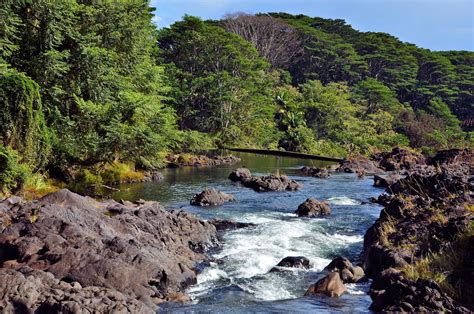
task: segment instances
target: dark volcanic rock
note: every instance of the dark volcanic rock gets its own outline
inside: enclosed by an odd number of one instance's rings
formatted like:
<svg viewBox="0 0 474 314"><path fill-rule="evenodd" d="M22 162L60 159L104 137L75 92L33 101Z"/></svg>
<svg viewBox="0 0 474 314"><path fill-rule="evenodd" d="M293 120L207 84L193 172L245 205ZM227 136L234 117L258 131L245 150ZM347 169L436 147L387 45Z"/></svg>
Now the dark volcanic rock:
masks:
<svg viewBox="0 0 474 314"><path fill-rule="evenodd" d="M347 288L344 285L338 273L337 272L333 272L328 274L328 275L309 287L304 296L317 296L322 294L326 295L330 297L338 297L347 292Z"/></svg>
<svg viewBox="0 0 474 314"><path fill-rule="evenodd" d="M310 176L318 178L328 178L330 175L328 169L324 169L315 167L309 167L305 166L300 169L300 170L302 173L308 176Z"/></svg>
<svg viewBox="0 0 474 314"><path fill-rule="evenodd" d="M156 304L137 300L133 297L110 288L94 286L83 287L77 282L67 282L58 279L51 273L40 270L35 270L29 267L23 267L17 270L4 268L0 270L0 308L3 313L32 313L34 309L39 313L82 313L89 312L104 313L108 312L123 313L155 313L157 308Z"/></svg>
<svg viewBox="0 0 474 314"><path fill-rule="evenodd" d="M431 254L444 256L453 250L453 246L468 235L469 227L472 223L472 214L468 211L472 203L471 196L474 191L472 181L472 171L469 164L464 162L454 162L450 164L437 164L437 166L410 166L407 176L392 183L378 200L384 207L378 220L367 231L364 237L363 261L366 274L371 278L375 278L371 287L371 295L373 302L371 309L378 312L383 311L435 312L446 311L462 312L466 310L442 292L435 282L425 280L411 281L395 269L404 269ZM458 276L456 280L451 274L446 280L456 282L456 286L468 287L470 283ZM473 267L465 264L466 274L472 271ZM446 273L456 274L457 269L446 269ZM458 250L457 254L466 254L466 248L462 251Z"/></svg>
<svg viewBox="0 0 474 314"><path fill-rule="evenodd" d="M212 187L211 189L207 189L200 193L193 196L192 200L190 202L191 205L200 206L218 206L222 205L226 202L236 201L233 195L228 194L218 191Z"/></svg>
<svg viewBox="0 0 474 314"><path fill-rule="evenodd" d="M374 187L388 188L391 185L401 179L401 177L400 175L391 173L387 176L384 177L377 175L374 176Z"/></svg>
<svg viewBox="0 0 474 314"><path fill-rule="evenodd" d="M375 277L371 287L370 294L373 300L370 309L377 312L383 311L394 312L427 312L436 313L443 312L470 313L469 309L460 306L448 296L442 292L438 284L431 280L424 280L420 279L416 282L405 278L400 272L392 268L389 268L380 273Z"/></svg>
<svg viewBox="0 0 474 314"><path fill-rule="evenodd" d="M299 205L298 209L294 212L299 216L297 217L312 217L328 215L331 213L329 206L326 202L320 202L313 198L310 198L306 200L306 201Z"/></svg>
<svg viewBox="0 0 474 314"><path fill-rule="evenodd" d="M77 282L83 287L77 295L77 307L89 307L88 299L92 299L91 308L101 312L101 303L107 304L109 309L117 308L134 312L150 312L156 310L156 305L196 282L196 275L192 270L194 263L205 258L201 253L205 248L215 245L218 239L215 226L182 211L166 211L158 203L148 202L142 205L123 205L111 200L99 202L87 197L82 197L65 189L45 196L38 201L11 208L11 224L0 234L0 266L11 268L8 294L1 298L6 307L13 307L27 286L23 287L25 281L35 283L31 298L24 301L27 309L38 310L44 300L48 310L73 305L76 301L69 303L69 286L64 289L63 297L52 297L60 279L67 282ZM36 270L25 278L22 271L26 267ZM106 300L107 293L117 295ZM46 282L44 276L50 278Z"/></svg>
<svg viewBox="0 0 474 314"><path fill-rule="evenodd" d="M229 179L233 181L241 181L250 180L252 177L252 175L249 169L245 168L239 168L235 170L229 175Z"/></svg>
<svg viewBox="0 0 474 314"><path fill-rule="evenodd" d="M472 150L467 148L465 149L455 149L439 151L433 157L428 159L428 165L432 165L453 164L466 163L472 166L474 161L473 154Z"/></svg>
<svg viewBox="0 0 474 314"><path fill-rule="evenodd" d="M286 257L280 261L280 262L276 265L280 267L299 268L303 268L308 269L310 266L310 262L306 257L300 256L288 256L290 257Z"/></svg>
<svg viewBox="0 0 474 314"><path fill-rule="evenodd" d="M375 174L381 174L385 171L379 167L375 162L365 157L361 156L356 156L345 160L341 162L339 167L335 170L339 172L354 173Z"/></svg>
<svg viewBox="0 0 474 314"><path fill-rule="evenodd" d="M340 271L344 269L352 267L352 263L346 258L344 257L338 256L332 260L324 269L330 272L336 271Z"/></svg>
<svg viewBox="0 0 474 314"><path fill-rule="evenodd" d="M225 231L239 229L253 227L257 225L250 223L236 222L231 220L227 220L215 218L209 221L209 222L215 226L218 232L219 231Z"/></svg>
<svg viewBox="0 0 474 314"><path fill-rule="evenodd" d="M303 185L293 180L289 179L289 177L285 175L269 175L258 177L252 176L249 170L245 168L240 168L235 170L229 175L229 179L235 182L240 182L243 186L251 188L258 192L283 191L295 191L301 189Z"/></svg>
<svg viewBox="0 0 474 314"><path fill-rule="evenodd" d="M381 168L387 171L403 170L406 169L408 170L413 169L418 165L425 165L426 161L424 156L415 152L397 147L394 147L392 151L379 153L374 155L372 159L376 160Z"/></svg>

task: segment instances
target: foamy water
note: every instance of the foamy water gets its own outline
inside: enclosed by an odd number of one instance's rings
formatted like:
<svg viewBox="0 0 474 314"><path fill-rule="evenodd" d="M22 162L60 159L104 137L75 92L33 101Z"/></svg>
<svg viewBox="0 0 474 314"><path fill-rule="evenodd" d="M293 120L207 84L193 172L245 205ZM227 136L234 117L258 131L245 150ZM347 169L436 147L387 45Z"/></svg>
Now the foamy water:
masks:
<svg viewBox="0 0 474 314"><path fill-rule="evenodd" d="M380 206L365 202L371 197L376 197L381 191L373 188L371 179L360 180L353 174L333 174L328 180L301 176L298 169L303 165L299 161L265 156L252 160L244 159L240 165L220 168L205 168L169 169L164 182L129 187L129 193L134 197L120 196L125 199L154 199L160 201L168 208L180 208L206 219L220 218L255 224L256 227L230 231L223 234L220 247L210 253L211 263L198 274L197 283L186 291L193 300L193 304L175 305L171 304L163 305L161 312L221 312L315 312L319 313L348 312L366 312L370 304L370 298L367 294L368 284L347 284L348 293L339 298L308 298L303 296L308 287L324 276L323 269L335 257L339 255L348 257L352 262L356 262L362 249L364 233L380 214ZM304 184L304 188L296 192L281 192L259 193L247 188L232 184L227 178L232 169L246 164L255 174L275 173L277 169ZM237 200L218 208L202 208L190 206L189 201L194 194L209 186L235 196ZM331 209L331 215L318 218L301 218L293 214L297 207L309 197L328 202ZM269 271L287 256L303 256L309 259L311 265L309 269L280 268L278 272Z"/></svg>

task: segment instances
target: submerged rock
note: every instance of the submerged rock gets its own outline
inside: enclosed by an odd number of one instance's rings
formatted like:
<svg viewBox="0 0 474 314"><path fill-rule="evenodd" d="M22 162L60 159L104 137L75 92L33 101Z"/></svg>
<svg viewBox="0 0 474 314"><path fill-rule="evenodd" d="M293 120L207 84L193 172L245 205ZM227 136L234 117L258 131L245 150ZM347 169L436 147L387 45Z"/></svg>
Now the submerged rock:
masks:
<svg viewBox="0 0 474 314"><path fill-rule="evenodd" d="M34 311L45 305L45 310L60 309L87 309L100 312L113 309L127 312L155 312L157 304L161 303L168 296L179 292L196 281L196 275L192 269L195 262L204 259L203 250L217 243L217 232L215 226L182 211L166 211L159 203L131 204L124 205L111 200L100 202L88 197L84 197L66 190L62 190L50 194L37 201L10 208L9 212L16 218L0 233L0 266L10 266L11 272L1 269L0 285L8 285L8 293L3 295L1 308L12 308L24 297L24 308ZM79 283L81 288L77 293L63 281ZM33 286L30 290L25 282L32 282ZM33 269L25 274L24 269Z"/></svg>
<svg viewBox="0 0 474 314"><path fill-rule="evenodd" d="M253 227L257 226L256 225L256 224L240 222L236 222L232 220L227 220L215 218L209 221L209 222L215 226L218 232L219 231L223 231L239 229Z"/></svg>
<svg viewBox="0 0 474 314"><path fill-rule="evenodd" d="M312 296L325 295L331 297L338 297L347 292L347 288L346 288L337 272L332 272L308 288L304 296Z"/></svg>
<svg viewBox="0 0 474 314"><path fill-rule="evenodd" d="M280 261L277 265L277 266L282 267L304 268L306 269L310 268L310 261L306 257L300 256L288 256L290 257L286 257Z"/></svg>
<svg viewBox="0 0 474 314"><path fill-rule="evenodd" d="M198 206L220 206L227 202L231 202L236 200L233 195L228 194L218 191L212 187L211 189L207 189L200 193L193 196L192 200L190 202L191 205Z"/></svg>
<svg viewBox="0 0 474 314"><path fill-rule="evenodd" d="M300 170L302 173L308 176L312 176L318 178L327 178L330 176L329 171L328 169L319 168L315 167L309 167L305 166L300 169Z"/></svg>
<svg viewBox="0 0 474 314"><path fill-rule="evenodd" d="M301 189L303 185L293 180L289 179L289 177L285 175L269 175L258 177L252 176L250 171L245 168L240 168L235 170L229 175L229 179L235 182L240 182L243 186L251 188L258 192L283 191L295 191Z"/></svg>
<svg viewBox="0 0 474 314"><path fill-rule="evenodd" d="M306 201L299 205L297 210L295 212L298 216L299 217L313 217L329 215L331 212L331 210L327 202L320 202L313 198L308 198Z"/></svg>

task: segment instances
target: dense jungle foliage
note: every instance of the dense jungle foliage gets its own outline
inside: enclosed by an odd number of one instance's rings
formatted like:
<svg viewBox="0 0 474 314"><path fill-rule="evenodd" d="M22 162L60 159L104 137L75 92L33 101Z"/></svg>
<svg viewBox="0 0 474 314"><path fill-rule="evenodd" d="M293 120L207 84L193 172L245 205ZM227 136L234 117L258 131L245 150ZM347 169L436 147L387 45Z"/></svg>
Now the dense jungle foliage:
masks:
<svg viewBox="0 0 474 314"><path fill-rule="evenodd" d="M18 190L34 176L49 176L68 182L74 171L84 176L80 169L94 167L95 171L118 164L127 164L126 168L150 170L162 166L166 153L233 146L291 150L331 156L346 156L352 153L368 153L396 145L409 146L428 152L435 149L473 145L468 123L462 130L462 122L473 120L474 53L464 51L432 52L401 41L385 33L359 32L343 21L276 13L256 15L230 15L218 21L205 21L188 15L168 28L157 30L152 22L153 10L145 0L115 1L75 0L4 0L0 10L0 189L4 192Z"/></svg>

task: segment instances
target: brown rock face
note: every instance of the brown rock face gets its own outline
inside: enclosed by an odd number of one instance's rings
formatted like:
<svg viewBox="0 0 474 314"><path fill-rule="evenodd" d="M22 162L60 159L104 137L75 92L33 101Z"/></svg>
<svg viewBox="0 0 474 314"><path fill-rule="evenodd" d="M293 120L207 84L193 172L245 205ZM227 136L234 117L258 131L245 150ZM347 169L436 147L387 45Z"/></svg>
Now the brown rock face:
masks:
<svg viewBox="0 0 474 314"><path fill-rule="evenodd" d="M365 279L365 274L363 268L359 266L353 266L351 262L345 257L338 256L332 260L330 264L328 264L325 268L326 271L339 273L341 280L345 283L355 283L361 281Z"/></svg>
<svg viewBox="0 0 474 314"><path fill-rule="evenodd" d="M332 272L314 284L306 291L305 296L317 296L322 294L326 295L330 297L338 297L347 292L347 288L344 285L338 273L336 272Z"/></svg>
<svg viewBox="0 0 474 314"><path fill-rule="evenodd" d="M179 292L197 280L193 269L194 263L204 258L201 252L206 248L217 243L217 234L214 226L182 211L165 211L157 202L147 202L141 205L123 205L113 201L98 202L91 198L83 197L66 190L62 190L46 196L38 201L11 207L6 212L0 210L0 216L10 215L11 223L0 236L0 266L13 265L14 270L20 272L25 267L46 273L53 281L44 282L43 277L39 279L38 293L49 287L56 287L59 281L78 282L85 289L110 291L120 296L125 301L137 299L137 305L154 310L154 306L171 294ZM15 301L14 294L10 294L1 300L10 307ZM28 273L28 282L41 274L37 272ZM9 273L14 277L19 276L16 282L20 285L23 279L19 273ZM33 302L24 306L34 308L37 304ZM59 304L52 298L52 304Z"/></svg>
<svg viewBox="0 0 474 314"><path fill-rule="evenodd" d="M295 212L298 216L299 217L313 217L329 215L331 211L327 203L325 202L320 202L313 198L310 198L298 206L298 208Z"/></svg>
<svg viewBox="0 0 474 314"><path fill-rule="evenodd" d="M200 193L195 195L194 196L191 201L191 205L200 206L220 206L227 202L236 201L233 195L228 194L215 190L217 189L211 188L213 189L207 189Z"/></svg>
<svg viewBox="0 0 474 314"><path fill-rule="evenodd" d="M240 182L243 186L251 188L258 192L283 191L295 191L300 189L304 186L294 180L289 179L287 175L269 175L258 177L252 176L250 171L245 168L240 168L235 170L229 175L229 179L235 182Z"/></svg>

